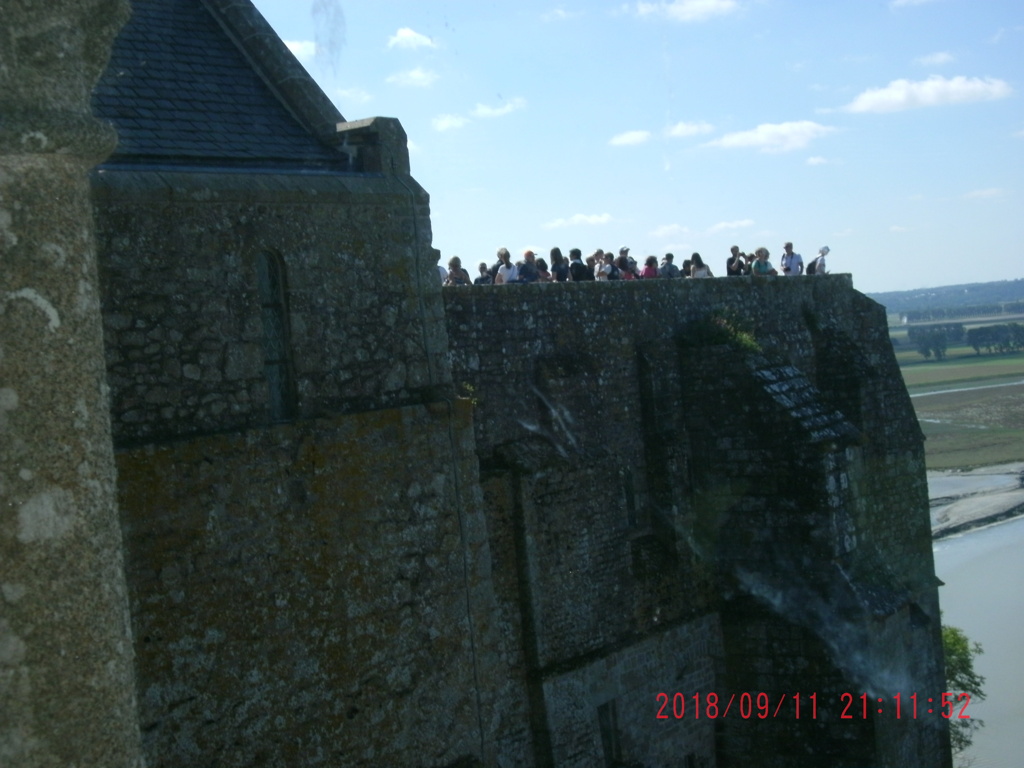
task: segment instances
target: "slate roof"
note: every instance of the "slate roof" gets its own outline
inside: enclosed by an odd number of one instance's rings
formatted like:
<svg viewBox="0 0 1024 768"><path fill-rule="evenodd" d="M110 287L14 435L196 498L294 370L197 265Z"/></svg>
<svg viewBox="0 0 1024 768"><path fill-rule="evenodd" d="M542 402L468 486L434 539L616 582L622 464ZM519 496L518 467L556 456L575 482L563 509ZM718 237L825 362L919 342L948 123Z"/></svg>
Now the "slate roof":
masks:
<svg viewBox="0 0 1024 768"><path fill-rule="evenodd" d="M92 106L95 115L115 123L120 143L106 165L145 164L274 169L304 169L347 170L348 156L320 141L282 101L244 51L201 0L132 0L132 16L114 43L109 64L93 93ZM254 9L258 22L266 24Z"/></svg>
<svg viewBox="0 0 1024 768"><path fill-rule="evenodd" d="M855 444L860 442L860 433L843 415L826 404L818 391L798 368L791 366L762 365L754 371L755 378L759 379L766 394L779 406L786 410L807 434L812 443L835 442L842 444Z"/></svg>

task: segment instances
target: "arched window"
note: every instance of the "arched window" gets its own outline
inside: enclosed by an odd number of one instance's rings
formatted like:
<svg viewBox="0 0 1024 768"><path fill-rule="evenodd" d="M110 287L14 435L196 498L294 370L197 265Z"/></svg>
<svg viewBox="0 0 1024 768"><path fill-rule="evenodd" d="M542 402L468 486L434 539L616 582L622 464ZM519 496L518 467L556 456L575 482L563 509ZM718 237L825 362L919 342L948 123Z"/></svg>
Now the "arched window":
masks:
<svg viewBox="0 0 1024 768"><path fill-rule="evenodd" d="M285 267L282 259L274 253L263 251L258 255L257 266L264 344L264 368L269 391L269 415L272 423L294 420L296 409L290 352Z"/></svg>

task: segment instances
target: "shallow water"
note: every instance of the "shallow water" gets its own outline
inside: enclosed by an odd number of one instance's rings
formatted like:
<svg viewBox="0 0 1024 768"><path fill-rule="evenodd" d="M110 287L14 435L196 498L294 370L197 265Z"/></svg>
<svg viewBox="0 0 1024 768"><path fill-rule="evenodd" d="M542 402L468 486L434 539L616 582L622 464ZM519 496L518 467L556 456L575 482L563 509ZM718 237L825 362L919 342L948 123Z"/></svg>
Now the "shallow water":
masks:
<svg viewBox="0 0 1024 768"><path fill-rule="evenodd" d="M944 623L962 628L971 640L982 643L984 653L976 659L976 671L985 676L986 701L971 703L969 713L984 720L987 725L976 733L974 746L967 753L976 768L1016 768L1021 765L1022 725L1024 718L1024 559L1024 518L1018 518L937 542L934 546L936 574L946 584L939 589Z"/></svg>

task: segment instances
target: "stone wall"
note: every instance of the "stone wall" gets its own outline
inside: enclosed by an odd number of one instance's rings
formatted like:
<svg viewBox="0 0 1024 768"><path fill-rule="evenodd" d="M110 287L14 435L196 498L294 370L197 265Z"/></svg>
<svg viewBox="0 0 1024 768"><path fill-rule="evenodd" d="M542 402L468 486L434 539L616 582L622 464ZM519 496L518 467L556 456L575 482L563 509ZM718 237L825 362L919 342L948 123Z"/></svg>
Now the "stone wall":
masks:
<svg viewBox="0 0 1024 768"><path fill-rule="evenodd" d="M362 174L236 174L102 167L93 177L102 285L98 293L83 173L110 148L112 136L82 107L124 8L114 1L13 10L0 50L4 121L0 128L0 238L8 264L0 294L0 495L0 757L21 765L140 765L138 714L150 765L749 765L950 765L943 725L873 717L852 725L836 719L834 695L843 689L883 696L942 689L937 600L929 544L920 434L884 334L884 315L841 278L688 281L438 290L425 195L409 177L403 134L395 121L347 123ZM658 720L659 694L812 693L821 696L822 716L809 721ZM115 521L113 459L102 377L97 293L102 296L122 530ZM133 696L120 537L124 534L139 704Z"/></svg>
<svg viewBox="0 0 1024 768"><path fill-rule="evenodd" d="M93 175L94 206L100 250L107 360L116 443L124 444L431 400L448 382L434 252L430 248L428 197L411 178L402 176L175 172L118 169L97 170Z"/></svg>
<svg viewBox="0 0 1024 768"><path fill-rule="evenodd" d="M77 765L131 767L142 765L135 705L127 598L115 496L114 460L105 390L96 255L89 211L87 170L114 149L115 132L89 115L89 93L109 54L110 41L127 16L127 3L55 0L47 3L3 3L0 13L0 441L0 765L33 768Z"/></svg>
<svg viewBox="0 0 1024 768"><path fill-rule="evenodd" d="M885 339L883 309L852 290L848 277L666 281L444 289L455 387L477 401L477 447L485 477L505 478L510 503L490 506L492 538L510 518L521 519L518 598L523 608L526 663L531 675L547 681L603 658L614 664L622 647L653 636L689 615L718 616L723 643L714 684L719 695L767 692L775 703L784 695L815 693L830 705L815 722L719 722L718 765L743 765L752 753L764 754L765 765L815 765L825 754L836 764L943 764L943 735L924 724L895 728L882 721L840 722L832 705L844 691L877 691L879 696L942 685L937 604L922 483L924 468L920 432ZM617 745L644 743L643 729L619 720ZM554 734L570 710L545 703L543 717ZM646 680L651 696L667 684L655 676ZM638 752L621 756L643 762Z"/></svg>
<svg viewBox="0 0 1024 768"><path fill-rule="evenodd" d="M938 617L921 484L923 451L910 403L895 374L880 308L853 291L848 277L790 280L730 280L426 289L426 302L443 300L447 329L430 331L448 353L421 406L388 407L388 394L368 400L304 396L290 426L259 426L255 408L223 435L190 435L185 411L167 428L177 439L122 450L119 460L146 748L152 760L252 764L267 755L286 761L449 765L462 759L497 765L671 765L742 765L752 752L778 766L915 762L942 765L942 733L920 726L837 719L841 693L939 688ZM338 314L362 295L310 245L288 276L290 346L306 361L295 370L359 376L359 358L335 358L323 349L329 342L302 313L332 294ZM658 720L659 695L743 694L819 698L818 719ZM113 281L111 295L133 296L132 328L124 327L111 297L106 317L112 374L137 350L123 334L168 325L138 298L150 287L141 268ZM256 316L251 290L219 306L223 318L205 338L241 347ZM165 362L192 350L184 332L161 347ZM187 386L213 391L236 378L202 374ZM115 433L141 437L129 412ZM253 362L247 387L267 387ZM229 351L209 369L226 374ZM172 412L151 411L156 426Z"/></svg>
<svg viewBox="0 0 1024 768"><path fill-rule="evenodd" d="M486 532L481 516L470 408L463 402L382 410L119 452L120 491L137 646L140 717L149 766L277 765L449 765L466 758L504 765L528 764L522 680L510 671L515 649L497 623Z"/></svg>

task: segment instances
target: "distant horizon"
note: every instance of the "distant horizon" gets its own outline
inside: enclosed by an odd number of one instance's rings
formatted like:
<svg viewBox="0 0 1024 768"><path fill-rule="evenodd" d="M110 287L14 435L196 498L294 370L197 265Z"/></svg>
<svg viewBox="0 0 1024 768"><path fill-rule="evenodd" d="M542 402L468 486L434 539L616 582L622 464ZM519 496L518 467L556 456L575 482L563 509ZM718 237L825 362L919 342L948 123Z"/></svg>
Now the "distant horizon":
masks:
<svg viewBox="0 0 1024 768"><path fill-rule="evenodd" d="M922 286L918 288L905 289L901 289L893 291L860 291L868 295L878 295L900 293L914 293L920 291L929 291L941 289L946 289L965 288L998 284L1018 282L1022 283L1022 298L1024 298L1024 277L1018 277L987 281L982 281L967 283L952 283L943 285L931 286Z"/></svg>
<svg viewBox="0 0 1024 768"><path fill-rule="evenodd" d="M859 291L892 292L962 279L990 281L1019 277L1019 258L1004 256L1019 239L1024 171L1024 107L1020 98L1024 33L1024 4L1007 0L892 0L873 3L798 3L791 0L686 0L594 3L560 0L451 4L390 0L384 3L254 1L260 11L349 121L383 114L399 118L408 135L413 177L430 193L433 243L446 260L456 254L468 265L493 261L498 247L537 251L630 247L634 257L700 254L718 275L733 244L748 253L764 245L776 262L786 240L808 261L827 244L831 271L851 274Z"/></svg>

